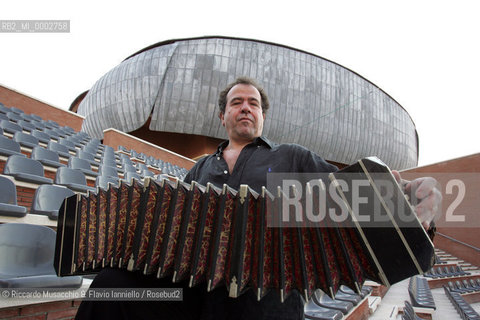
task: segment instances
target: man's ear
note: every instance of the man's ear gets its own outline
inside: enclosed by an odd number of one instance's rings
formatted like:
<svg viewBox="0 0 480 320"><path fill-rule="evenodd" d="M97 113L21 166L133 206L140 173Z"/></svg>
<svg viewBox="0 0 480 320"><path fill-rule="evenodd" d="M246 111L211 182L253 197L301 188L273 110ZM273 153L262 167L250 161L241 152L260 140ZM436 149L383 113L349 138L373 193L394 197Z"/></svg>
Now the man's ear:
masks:
<svg viewBox="0 0 480 320"><path fill-rule="evenodd" d="M220 111L218 117L219 115L220 121L221 119L222 126L225 126L224 117L224 113Z"/></svg>
<svg viewBox="0 0 480 320"><path fill-rule="evenodd" d="M266 113L262 112L263 118L264 121L266 117Z"/></svg>

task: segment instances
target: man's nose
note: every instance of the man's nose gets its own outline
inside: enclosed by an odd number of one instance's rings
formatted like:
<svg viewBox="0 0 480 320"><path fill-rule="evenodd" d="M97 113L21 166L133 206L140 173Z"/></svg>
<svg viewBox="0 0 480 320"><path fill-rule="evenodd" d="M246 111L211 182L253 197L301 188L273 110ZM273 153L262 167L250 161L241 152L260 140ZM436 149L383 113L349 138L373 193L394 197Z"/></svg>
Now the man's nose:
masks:
<svg viewBox="0 0 480 320"><path fill-rule="evenodd" d="M250 107L251 108L250 104L246 101L242 103L241 110L244 113L250 113L251 111Z"/></svg>

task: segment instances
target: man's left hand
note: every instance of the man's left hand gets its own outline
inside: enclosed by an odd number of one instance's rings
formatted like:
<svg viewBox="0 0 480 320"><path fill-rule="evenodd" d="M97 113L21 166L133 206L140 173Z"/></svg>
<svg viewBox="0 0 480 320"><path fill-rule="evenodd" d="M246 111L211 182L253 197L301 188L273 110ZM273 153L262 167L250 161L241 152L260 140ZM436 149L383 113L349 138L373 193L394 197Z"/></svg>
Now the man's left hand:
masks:
<svg viewBox="0 0 480 320"><path fill-rule="evenodd" d="M394 170L392 172L398 182L406 194L411 196L410 201L414 207L416 213L423 226L427 231L431 223L435 218L435 216L440 214L439 210L442 200L442 196L440 192L436 187L437 183L436 179L429 177L423 177L408 181L402 179L400 173Z"/></svg>

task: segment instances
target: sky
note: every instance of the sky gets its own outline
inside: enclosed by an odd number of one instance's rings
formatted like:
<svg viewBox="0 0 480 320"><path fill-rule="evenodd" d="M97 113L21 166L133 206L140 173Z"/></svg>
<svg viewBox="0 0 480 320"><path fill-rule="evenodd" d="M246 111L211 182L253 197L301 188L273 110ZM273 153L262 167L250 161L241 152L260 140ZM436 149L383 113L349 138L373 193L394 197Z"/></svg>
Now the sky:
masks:
<svg viewBox="0 0 480 320"><path fill-rule="evenodd" d="M475 139L480 136L478 120L480 105L477 95L480 91L480 3L474 0L438 1L422 0L391 1L351 0L346 1L302 0L288 1L278 0L212 1L208 0L132 1L51 1L15 0L0 3L0 20L70 20L70 33L0 33L0 84L16 90L60 108L67 109L77 96L92 87L97 80L131 54L152 44L169 39L215 35L248 38L272 42L300 49L333 61L360 74L393 97L413 118L419 137L419 166L461 157L480 152L480 145Z"/></svg>

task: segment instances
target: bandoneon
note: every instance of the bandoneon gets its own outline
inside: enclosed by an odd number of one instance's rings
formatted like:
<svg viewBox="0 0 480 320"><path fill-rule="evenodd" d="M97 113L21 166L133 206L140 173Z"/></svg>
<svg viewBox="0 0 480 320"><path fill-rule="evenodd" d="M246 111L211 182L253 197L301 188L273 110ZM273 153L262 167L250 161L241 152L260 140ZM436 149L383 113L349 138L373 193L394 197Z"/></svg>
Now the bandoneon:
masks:
<svg viewBox="0 0 480 320"><path fill-rule="evenodd" d="M343 208L346 214L342 220L325 214L325 218L313 223L302 221L293 226L279 223L293 208L285 205L285 200L294 190L275 189L272 193L263 187L259 195L244 184L237 191L225 185L221 189L209 184L203 186L195 182L187 184L178 181L146 179L143 183L135 180L85 194L78 194L65 199L59 212L54 266L59 276L97 273L105 267L122 268L162 278L169 277L175 282L186 281L191 287L206 281L208 290L225 285L231 297L236 297L249 289L254 290L259 300L270 290L278 290L283 301L292 290L297 290L308 300L316 289L321 289L332 297L342 283L359 291L363 282L368 279L388 286L411 276L425 272L431 268L434 260L433 245L387 166L375 158L366 158L329 176L329 181L315 184L326 190L335 191L335 197L329 191L326 198L315 197L310 206L318 211L326 203L327 207ZM363 222L374 215L382 218L378 226L374 221ZM354 188L357 178L363 181L360 194ZM302 202L313 192L308 183ZM385 176L394 187L385 192Z"/></svg>

